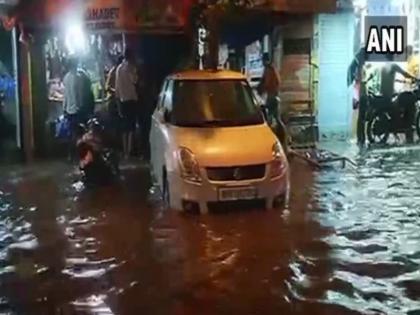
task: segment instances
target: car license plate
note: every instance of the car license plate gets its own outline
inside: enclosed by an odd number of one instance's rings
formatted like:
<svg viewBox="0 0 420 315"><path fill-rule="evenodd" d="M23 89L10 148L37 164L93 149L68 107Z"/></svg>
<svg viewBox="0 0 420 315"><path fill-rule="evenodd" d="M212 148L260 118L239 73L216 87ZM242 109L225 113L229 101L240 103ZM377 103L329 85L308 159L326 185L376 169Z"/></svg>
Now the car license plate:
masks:
<svg viewBox="0 0 420 315"><path fill-rule="evenodd" d="M222 201L226 201L245 200L249 200L256 199L257 197L257 192L256 188L252 187L246 187L244 188L223 188L219 190L219 200Z"/></svg>

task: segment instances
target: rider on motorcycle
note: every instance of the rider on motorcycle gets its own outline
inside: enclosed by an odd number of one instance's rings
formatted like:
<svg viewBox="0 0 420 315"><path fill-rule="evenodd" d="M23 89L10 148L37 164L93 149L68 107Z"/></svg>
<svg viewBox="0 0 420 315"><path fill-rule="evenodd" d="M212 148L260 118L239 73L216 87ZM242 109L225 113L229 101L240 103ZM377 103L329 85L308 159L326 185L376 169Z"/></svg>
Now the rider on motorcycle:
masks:
<svg viewBox="0 0 420 315"><path fill-rule="evenodd" d="M87 132L83 134L77 142L77 147L79 152L80 160L81 158L80 164L81 168L83 168L94 160L94 156L101 154L103 147L102 133L102 129L99 123L95 120L89 120L87 128Z"/></svg>
<svg viewBox="0 0 420 315"><path fill-rule="evenodd" d="M402 75L407 79L412 79L410 80L416 81L417 79L404 70L397 64L393 60L393 54L387 54L386 56L388 61L382 69L381 74L381 83L380 90L384 100L386 106L390 106L392 103L392 99L395 94L394 86L396 81L396 74L398 73ZM400 105L405 106L406 113L405 116L407 126L412 126L414 121L415 115L415 103L411 102L405 102L403 99ZM407 134L407 141L412 143L413 139L412 127Z"/></svg>
<svg viewBox="0 0 420 315"><path fill-rule="evenodd" d="M95 119L91 119L88 123L87 130L81 129L82 134L77 143L77 147L79 155L80 161L79 165L84 174L84 181L88 183L104 184L109 182L119 172L118 165L119 163L117 154L105 135L102 125Z"/></svg>

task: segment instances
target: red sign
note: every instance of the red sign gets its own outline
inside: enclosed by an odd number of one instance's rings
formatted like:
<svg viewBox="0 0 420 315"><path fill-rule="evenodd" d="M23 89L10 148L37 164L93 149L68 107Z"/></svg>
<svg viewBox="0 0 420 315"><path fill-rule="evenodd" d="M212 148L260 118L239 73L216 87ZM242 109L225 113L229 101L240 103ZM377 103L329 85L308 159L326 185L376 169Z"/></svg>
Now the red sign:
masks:
<svg viewBox="0 0 420 315"><path fill-rule="evenodd" d="M185 26L186 22L186 17L194 0L87 0L37 0L30 2L21 8L15 18L27 25L34 27L55 27L69 19L79 19L85 22L89 29L102 30L138 31L144 28L181 28Z"/></svg>
<svg viewBox="0 0 420 315"><path fill-rule="evenodd" d="M8 17L4 16L6 17L1 17L2 23L4 28L9 31L12 30L15 25L16 19L15 17Z"/></svg>
<svg viewBox="0 0 420 315"><path fill-rule="evenodd" d="M336 11L337 7L337 0L272 0L275 11L280 11L294 13L313 13L328 12L332 12Z"/></svg>

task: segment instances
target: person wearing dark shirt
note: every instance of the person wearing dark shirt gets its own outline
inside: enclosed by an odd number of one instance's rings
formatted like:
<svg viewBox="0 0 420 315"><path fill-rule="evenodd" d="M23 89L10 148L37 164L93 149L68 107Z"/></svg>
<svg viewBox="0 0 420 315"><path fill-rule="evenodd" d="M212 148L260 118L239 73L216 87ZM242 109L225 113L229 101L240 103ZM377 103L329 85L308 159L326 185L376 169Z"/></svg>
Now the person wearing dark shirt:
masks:
<svg viewBox="0 0 420 315"><path fill-rule="evenodd" d="M280 76L277 70L270 59L269 55L266 52L263 57L264 69L263 76L259 85L258 90L260 95L265 94L267 99L266 102L266 106L269 112L270 118L275 118L277 121L279 118L279 111L277 99L279 93L280 87Z"/></svg>
<svg viewBox="0 0 420 315"><path fill-rule="evenodd" d="M404 70L397 64L393 60L393 55L391 54L386 55L388 62L382 69L381 74L381 84L380 89L381 93L384 98L385 106L388 106L392 104L392 99L395 93L394 87L396 79L396 75L400 74L406 78L415 81L416 78ZM413 142L413 137L412 126L414 121L415 111L415 102L402 102L401 106L406 106L405 111L405 117L407 126L411 126L409 131L406 134L407 142Z"/></svg>
<svg viewBox="0 0 420 315"><path fill-rule="evenodd" d="M389 102L395 93L394 87L397 73L403 75L407 79L416 80L416 78L404 70L397 64L393 60L393 55L387 55L387 59L388 61L382 69L381 74L381 93Z"/></svg>
<svg viewBox="0 0 420 315"><path fill-rule="evenodd" d="M359 146L364 146L366 139L366 133L365 129L367 108L368 104L368 92L367 83L369 80L367 72L367 64L366 66L367 56L363 46L357 53L352 62L348 70L348 85L354 84L355 88L356 97L357 101L353 109L358 109L357 126L357 140Z"/></svg>
<svg viewBox="0 0 420 315"><path fill-rule="evenodd" d="M81 111L84 121L86 121L94 115L95 111L95 98L94 94L92 90L92 84L91 80L87 71L83 69L78 69L78 75L80 79L81 99L81 104L82 106Z"/></svg>

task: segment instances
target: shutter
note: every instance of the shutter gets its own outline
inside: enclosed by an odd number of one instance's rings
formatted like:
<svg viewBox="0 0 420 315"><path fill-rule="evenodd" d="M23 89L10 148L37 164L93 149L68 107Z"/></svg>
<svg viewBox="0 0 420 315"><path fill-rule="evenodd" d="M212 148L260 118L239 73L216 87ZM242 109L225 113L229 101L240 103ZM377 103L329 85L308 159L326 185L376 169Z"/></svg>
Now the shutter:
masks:
<svg viewBox="0 0 420 315"><path fill-rule="evenodd" d="M348 136L351 131L352 106L351 101L351 90L347 85L347 70L353 58L354 16L352 13L340 13L335 15L329 14L323 14L319 16L319 91L318 95L319 113L318 121L321 134L336 133Z"/></svg>

